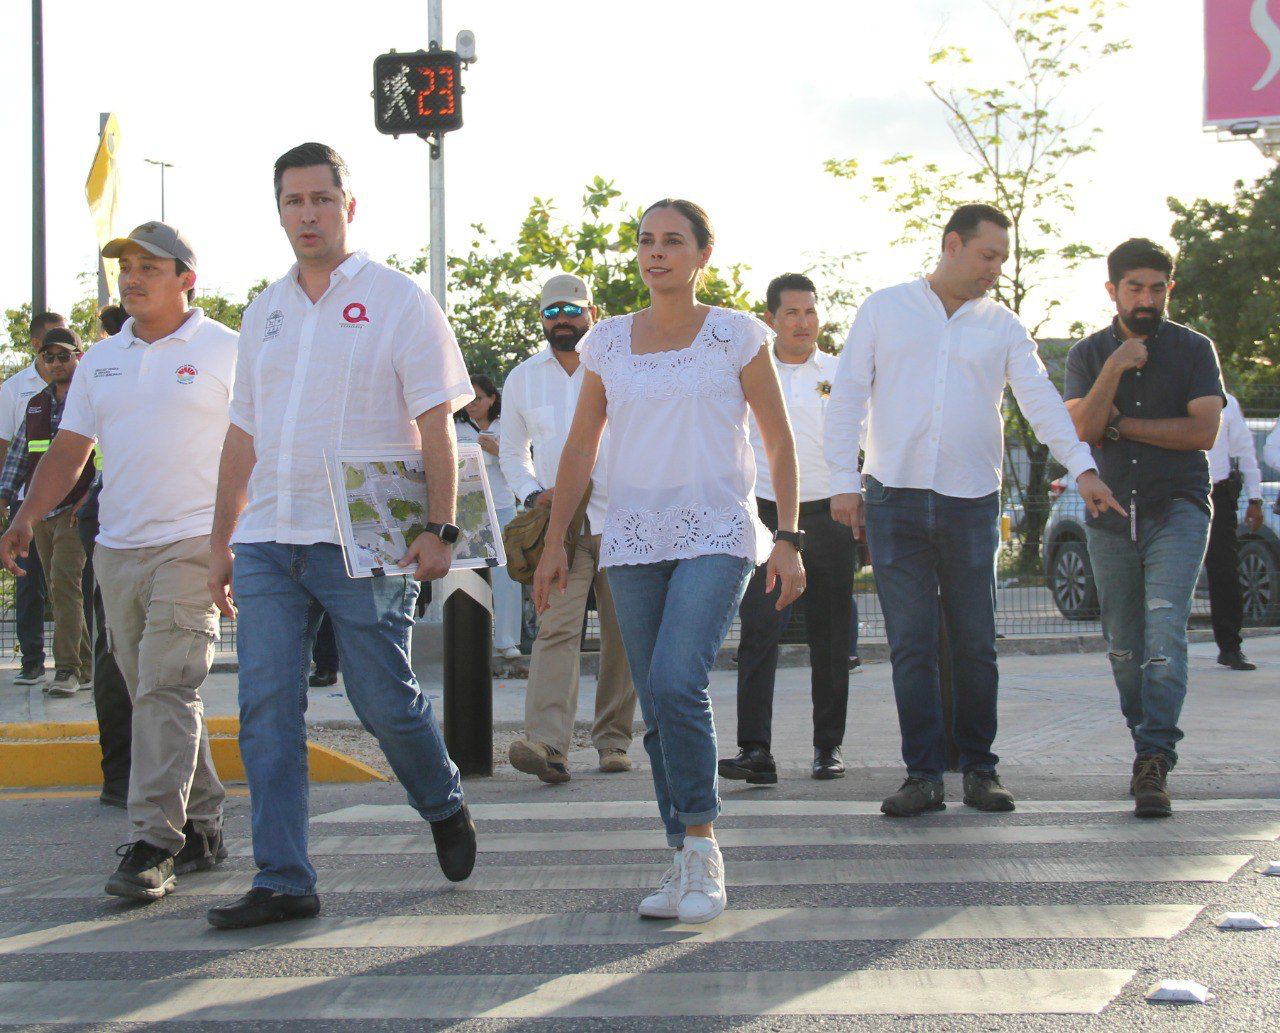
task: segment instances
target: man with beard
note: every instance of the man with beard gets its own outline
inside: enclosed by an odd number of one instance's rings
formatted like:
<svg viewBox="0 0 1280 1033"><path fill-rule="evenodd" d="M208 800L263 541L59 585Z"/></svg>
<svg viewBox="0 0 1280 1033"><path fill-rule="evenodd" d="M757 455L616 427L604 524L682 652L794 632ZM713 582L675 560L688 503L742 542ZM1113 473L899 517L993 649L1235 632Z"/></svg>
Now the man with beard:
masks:
<svg viewBox="0 0 1280 1033"><path fill-rule="evenodd" d="M627 754L632 738L636 698L605 572L598 568L600 537L606 505L603 450L594 470L582 524L575 529L569 582L562 593L552 593L550 608L542 615L532 653L526 700L526 737L513 741L508 752L512 766L553 785L570 781L568 762L579 690L579 660L582 626L590 590L594 587L600 626L600 660L592 738L603 772L622 772L632 767ZM525 507L551 507L561 454L574 414L583 379L578 346L597 316L589 287L577 276L561 274L547 280L540 297L541 324L550 346L513 368L504 385L499 456L503 476Z"/></svg>
<svg viewBox="0 0 1280 1033"><path fill-rule="evenodd" d="M1112 669L1137 756L1130 785L1138 817L1168 817L1172 812L1166 776L1177 760L1175 745L1184 736L1178 725L1188 678L1186 627L1195 586L1208 541L1211 514L1209 465L1205 452L1214 446L1226 397L1215 347L1207 337L1165 319L1165 307L1173 285L1174 261L1163 247L1147 239L1130 239L1109 254L1107 291L1118 312L1111 325L1074 345L1068 358L1064 395L1081 439L1091 443L1098 469L1127 509L1127 515L1103 512L1086 517L1086 533Z"/></svg>

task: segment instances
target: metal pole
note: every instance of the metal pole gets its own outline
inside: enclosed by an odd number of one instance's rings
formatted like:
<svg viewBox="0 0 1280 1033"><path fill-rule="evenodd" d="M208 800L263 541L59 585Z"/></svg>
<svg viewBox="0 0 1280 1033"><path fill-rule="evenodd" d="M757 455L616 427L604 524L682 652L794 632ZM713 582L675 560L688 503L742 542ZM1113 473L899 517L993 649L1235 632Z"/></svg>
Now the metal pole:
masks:
<svg viewBox="0 0 1280 1033"><path fill-rule="evenodd" d="M430 218L429 267L430 290L443 311L446 307L446 263L444 157L443 152L444 134L440 133L433 142L429 162L429 200ZM429 44L433 47L443 47L442 0L429 0Z"/></svg>
<svg viewBox="0 0 1280 1033"><path fill-rule="evenodd" d="M97 264L98 273L97 277L98 299L98 305L99 309L111 302L108 290L104 260L99 253ZM100 115L99 133L100 141L111 113L104 112L103 111Z"/></svg>
<svg viewBox="0 0 1280 1033"><path fill-rule="evenodd" d="M162 162L160 166L161 192L161 221L166 222L165 185L165 172L167 165Z"/></svg>
<svg viewBox="0 0 1280 1033"><path fill-rule="evenodd" d="M46 232L44 160L45 149L44 140L43 32L42 21L42 0L32 0L32 281L31 302L33 315L47 309L46 277Z"/></svg>

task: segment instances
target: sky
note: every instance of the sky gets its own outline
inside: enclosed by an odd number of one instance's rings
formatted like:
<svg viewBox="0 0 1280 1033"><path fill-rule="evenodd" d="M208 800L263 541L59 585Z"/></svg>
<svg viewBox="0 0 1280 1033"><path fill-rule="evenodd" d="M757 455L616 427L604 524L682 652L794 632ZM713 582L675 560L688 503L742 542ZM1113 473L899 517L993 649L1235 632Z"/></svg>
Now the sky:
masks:
<svg viewBox="0 0 1280 1033"><path fill-rule="evenodd" d="M999 79L1010 58L984 0L647 0L643 3L596 0L444 0L445 45L464 27L476 32L478 61L465 73L464 126L446 142L447 226L451 248L468 244L470 223L483 222L500 240L511 241L532 197L554 198L567 217L575 215L584 184L597 174L614 181L632 203L683 195L703 203L716 223L716 264L746 263L748 287L758 295L777 273L811 266L817 254L866 253L859 276L872 288L921 273L920 250L892 247L899 226L863 189L824 173L824 159L856 157L865 169L902 150L950 167L961 160L938 104L924 87L929 53L945 42L967 45L979 56L971 75ZM278 153L311 138L334 145L351 166L358 205L352 240L378 258L416 253L428 241L427 146L417 139L381 137L372 126L372 60L378 53L426 46L426 0L369 0L361 6L232 0L200 4L136 0L106 7L96 0L44 0L46 100L49 305L63 311L86 292L77 276L95 268L95 245L83 191L102 110L118 114L123 192L118 231L159 216L159 174L144 158L173 162L166 179L166 215L196 247L201 287L239 296L254 281L282 276L293 260L275 213L270 167ZM1109 20L1109 31L1133 47L1082 78L1068 97L1071 115L1101 129L1097 152L1071 170L1080 188L1071 236L1103 250L1134 234L1168 241L1167 196L1229 198L1236 179L1255 180L1272 166L1250 143L1220 143L1202 131L1202 0L1132 0ZM30 286L30 3L8 0L0 6L0 137L8 146L0 171L0 231L11 246L0 253L0 309L24 302ZM1104 269L1096 263L1061 281L1062 317L1046 329L1061 334L1072 320L1095 321L1105 315Z"/></svg>

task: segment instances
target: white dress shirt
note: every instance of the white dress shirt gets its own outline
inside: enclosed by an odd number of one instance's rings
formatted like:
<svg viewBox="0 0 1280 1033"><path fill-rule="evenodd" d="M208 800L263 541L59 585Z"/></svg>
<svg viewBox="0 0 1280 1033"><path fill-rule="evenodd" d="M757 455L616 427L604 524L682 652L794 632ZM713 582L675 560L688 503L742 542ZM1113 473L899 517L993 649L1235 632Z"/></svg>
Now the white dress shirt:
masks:
<svg viewBox="0 0 1280 1033"><path fill-rule="evenodd" d="M787 363L778 359L775 348L773 355L795 441L799 474L799 502L807 502L830 498L832 493L830 473L824 450L826 412L839 358L816 348L804 363ZM763 440L753 415L750 424L750 438L756 464L756 497L776 502Z"/></svg>
<svg viewBox="0 0 1280 1033"><path fill-rule="evenodd" d="M134 319L128 319L118 334L94 344L80 360L68 393L59 428L99 441L104 489L100 497L98 545L114 549L152 548L209 534L212 528L219 463L228 424L228 409L235 377L237 333L195 309L173 334L149 344L133 335Z"/></svg>
<svg viewBox="0 0 1280 1033"><path fill-rule="evenodd" d="M19 427L23 425L28 403L32 396L45 388L46 384L33 363L6 379L0 387L0 439L9 442L13 440Z"/></svg>
<svg viewBox="0 0 1280 1033"><path fill-rule="evenodd" d="M1000 488L1003 462L1003 391L1008 384L1036 434L1073 478L1095 468L1088 446L1079 440L1069 413L1040 360L1036 344L1013 312L987 297L965 303L950 318L926 278L874 292L861 306L842 352L827 413L826 452L835 494L861 491L857 465L860 442L865 441L864 472L890 487L929 489L951 497L980 498Z"/></svg>
<svg viewBox="0 0 1280 1033"><path fill-rule="evenodd" d="M443 403L455 412L474 396L458 344L436 301L405 275L359 252L348 257L331 275L329 288L314 305L299 286L296 265L285 277L268 287L244 312L230 421L253 437L256 461L248 488L248 502L237 527L233 542L338 543L340 539L324 456L341 449L421 448L415 418Z"/></svg>
<svg viewBox="0 0 1280 1033"><path fill-rule="evenodd" d="M1247 425L1238 401L1234 396L1228 394L1218 434L1213 446L1208 452L1211 483L1215 484L1227 478L1231 472L1231 459L1237 459L1244 478L1245 499L1260 499L1262 478L1257 458L1253 436Z"/></svg>
<svg viewBox="0 0 1280 1033"><path fill-rule="evenodd" d="M512 509L516 502L501 470L499 457L481 448L487 477L497 510ZM480 432L470 421L458 421L455 426L457 441L480 443ZM498 418L492 420L484 433L500 440L502 420Z"/></svg>
<svg viewBox="0 0 1280 1033"><path fill-rule="evenodd" d="M581 364L572 376L567 374L548 346L512 369L504 383L499 456L501 469L512 492L521 502L532 492L554 487L562 451L573 419L584 376ZM604 523L607 501L604 472L608 430L591 476L592 494L588 504L587 519L593 533L600 533Z"/></svg>

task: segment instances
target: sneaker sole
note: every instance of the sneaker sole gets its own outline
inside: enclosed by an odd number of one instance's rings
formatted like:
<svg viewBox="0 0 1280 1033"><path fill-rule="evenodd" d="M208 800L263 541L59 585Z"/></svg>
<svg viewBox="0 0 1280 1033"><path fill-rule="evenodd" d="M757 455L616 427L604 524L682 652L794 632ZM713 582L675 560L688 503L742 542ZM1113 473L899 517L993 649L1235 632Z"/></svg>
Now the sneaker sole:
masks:
<svg viewBox="0 0 1280 1033"><path fill-rule="evenodd" d="M513 768L524 773L534 775L547 784L562 784L571 780L568 772L563 773L553 770L545 757L522 741L515 741L509 749L508 758Z"/></svg>
<svg viewBox="0 0 1280 1033"><path fill-rule="evenodd" d="M27 677L18 677L13 680L13 684L18 685L33 685L40 684L46 681L46 677L42 674L37 676Z"/></svg>
<svg viewBox="0 0 1280 1033"><path fill-rule="evenodd" d="M59 698L70 698L75 696L79 690L78 688L72 689L61 687L51 687L48 691L48 695Z"/></svg>
<svg viewBox="0 0 1280 1033"><path fill-rule="evenodd" d="M642 906L637 906L637 914L642 918L660 920L672 920L678 918L678 908L664 909L656 909L654 908L646 909Z"/></svg>
<svg viewBox="0 0 1280 1033"><path fill-rule="evenodd" d="M1017 804L1013 801L999 801L985 805L967 798L963 800L964 805L987 813L1005 813L1014 811Z"/></svg>
<svg viewBox="0 0 1280 1033"><path fill-rule="evenodd" d="M142 887L124 880L117 880L114 875L107 882L104 890L106 894L123 898L150 901L159 900L176 887L176 876L169 876L162 885L156 888Z"/></svg>
<svg viewBox="0 0 1280 1033"><path fill-rule="evenodd" d="M705 924L720 916L724 911L727 904L727 894L726 894L718 909L708 914L687 917L681 916L678 912L676 916L681 923L689 925Z"/></svg>
<svg viewBox="0 0 1280 1033"><path fill-rule="evenodd" d="M881 813L892 817L903 817L901 818L914 817L923 814L946 810L946 804L944 800L935 804L931 804L917 810L910 810L906 811L895 809L882 804L881 809Z"/></svg>
<svg viewBox="0 0 1280 1033"><path fill-rule="evenodd" d="M778 776L776 772L756 772L738 767L725 765L717 767L720 777L732 780L741 781L756 785L773 785L778 783Z"/></svg>

